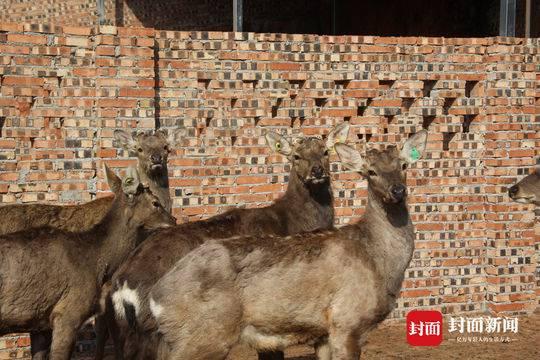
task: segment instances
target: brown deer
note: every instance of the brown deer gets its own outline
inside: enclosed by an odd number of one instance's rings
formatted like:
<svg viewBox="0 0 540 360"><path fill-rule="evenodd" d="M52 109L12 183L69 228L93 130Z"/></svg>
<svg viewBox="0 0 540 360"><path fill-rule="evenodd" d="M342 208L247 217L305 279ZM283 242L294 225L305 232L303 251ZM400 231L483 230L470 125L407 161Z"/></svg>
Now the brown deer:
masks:
<svg viewBox="0 0 540 360"><path fill-rule="evenodd" d="M533 204L540 207L540 166L537 166L532 173L527 176L517 183L508 189L509 196L513 200L520 203L524 203Z"/></svg>
<svg viewBox="0 0 540 360"><path fill-rule="evenodd" d="M151 290L149 302L153 316L157 319L160 337L159 358L166 359L214 360L225 359L233 345L241 341L247 343L257 350L280 350L295 344L314 344L319 359L346 360L357 360L367 333L385 318L394 308L406 270L413 254L415 235L407 207L406 168L419 159L425 148L428 133L423 130L407 139L400 152L394 145L382 151L370 150L364 155L344 144L336 144L336 151L345 166L368 179L368 205L364 216L359 222L336 229L283 237L269 235L242 237L204 243L178 262Z"/></svg>
<svg viewBox="0 0 540 360"><path fill-rule="evenodd" d="M29 204L17 204L0 206L0 218L4 221L0 223L0 235L46 226L73 232L83 232L92 229L107 213L113 202L113 197L107 196L84 204L67 206L37 203ZM167 161L170 148L184 133L184 128L168 133L164 130L158 130L154 132L139 132L134 136L122 130L117 130L113 133L117 141L127 150L137 154L138 163L137 167L142 183L148 184L169 212L171 203L168 186ZM47 331L42 333L30 333L32 356L37 359L44 358L50 345L51 333ZM98 341L105 341L105 333L98 331ZM141 234L142 239L146 234Z"/></svg>
<svg viewBox="0 0 540 360"><path fill-rule="evenodd" d="M101 287L135 246L137 233L143 229L150 230L175 225L175 220L163 207L149 189L141 184L136 170L130 169L123 182L110 170L106 168L107 179L110 187L115 195L113 203L102 220L88 231L80 232L71 232L50 227L34 228L0 236L0 335L15 332L44 332L52 330L51 360L70 359L77 330L86 319L93 314Z"/></svg>
<svg viewBox="0 0 540 360"><path fill-rule="evenodd" d="M337 141L345 141L349 127L348 123L343 123L332 130L325 141L314 137L299 138L291 142L276 133L268 132L265 137L270 148L287 157L291 163L288 187L284 195L272 204L264 208L242 209L234 209L206 220L183 224L159 232L148 238L121 267L114 276L111 297L121 331L115 330L115 321L110 324L111 334L120 333L121 337L116 342L117 357L155 359L154 329L155 323L150 314L147 298L150 287L181 258L206 240L224 238L241 234L266 234L287 235L301 232L333 228L334 217L333 200L330 177L329 152ZM127 321L131 323L131 329L128 329ZM109 319L114 318L109 313Z"/></svg>
<svg viewBox="0 0 540 360"><path fill-rule="evenodd" d="M152 193L156 195L166 210L171 212L172 204L169 189L168 167L167 164L168 156L171 151L171 144L177 143L179 139L185 135L185 129L181 128L168 133L166 129L159 129L154 132L139 132L134 136L123 130L116 130L114 133L115 138L119 141L122 147L132 153L136 154L138 161L138 169L142 183L148 184Z"/></svg>

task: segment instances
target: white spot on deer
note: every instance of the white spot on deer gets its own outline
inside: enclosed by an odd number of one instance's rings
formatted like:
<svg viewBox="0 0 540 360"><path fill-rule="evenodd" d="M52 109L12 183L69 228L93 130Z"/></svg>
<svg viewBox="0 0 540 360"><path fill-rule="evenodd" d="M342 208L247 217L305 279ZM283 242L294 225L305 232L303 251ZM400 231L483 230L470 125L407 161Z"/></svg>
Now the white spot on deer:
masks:
<svg viewBox="0 0 540 360"><path fill-rule="evenodd" d="M124 304L126 303L130 304L134 307L135 311L135 315L138 315L140 307L140 302L138 293L136 289L130 289L128 286L127 281L125 281L121 288L112 294L112 299L115 311L118 318L125 319L125 313Z"/></svg>
<svg viewBox="0 0 540 360"><path fill-rule="evenodd" d="M162 306L155 301L154 300L153 298L150 298L150 310L152 314L156 319L160 317L164 309L163 306Z"/></svg>

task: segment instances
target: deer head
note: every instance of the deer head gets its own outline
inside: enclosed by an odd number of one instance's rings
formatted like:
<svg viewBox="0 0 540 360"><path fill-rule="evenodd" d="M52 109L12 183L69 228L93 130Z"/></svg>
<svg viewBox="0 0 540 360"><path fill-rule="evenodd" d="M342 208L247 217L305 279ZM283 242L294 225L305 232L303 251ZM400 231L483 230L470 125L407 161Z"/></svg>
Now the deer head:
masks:
<svg viewBox="0 0 540 360"><path fill-rule="evenodd" d="M357 172L367 179L369 187L375 195L385 203L398 203L404 201L407 195L406 182L406 170L410 164L415 163L422 155L425 150L427 138L427 131L422 130L409 138L403 145L400 150L395 146L391 146L382 151L374 149L368 150L363 156L355 149L344 144L336 144L335 148L341 161L346 168Z"/></svg>
<svg viewBox="0 0 540 360"><path fill-rule="evenodd" d="M138 227L148 230L172 226L176 223L175 218L170 215L163 207L156 196L150 191L149 187L144 185L140 182L137 170L131 167L128 170L126 175L122 181L111 169L105 165L106 177L110 188L118 199L121 208L116 211L122 211L124 216L126 216L128 223L138 224Z"/></svg>
<svg viewBox="0 0 540 360"><path fill-rule="evenodd" d="M336 143L346 141L349 129L349 124L345 122L335 127L328 135L325 141L317 137L299 137L295 138L290 141L284 137L274 132L268 132L265 136L268 146L273 150L287 157L292 164L291 175L296 174L301 182L307 185L312 185L328 183L330 176L330 169L329 154L333 149Z"/></svg>
<svg viewBox="0 0 540 360"><path fill-rule="evenodd" d="M513 200L520 203L526 203L535 204L536 206L540 206L540 166L537 166L532 173L527 176L517 183L508 189L509 196Z"/></svg>
<svg viewBox="0 0 540 360"><path fill-rule="evenodd" d="M179 129L169 132L165 129L159 129L153 132L139 132L133 135L123 130L115 130L114 137L118 140L122 147L132 153L135 153L138 159L140 168L147 174L152 175L161 174L164 169L166 169L168 156L171 150L171 146L175 144L177 140L185 134L185 129Z"/></svg>

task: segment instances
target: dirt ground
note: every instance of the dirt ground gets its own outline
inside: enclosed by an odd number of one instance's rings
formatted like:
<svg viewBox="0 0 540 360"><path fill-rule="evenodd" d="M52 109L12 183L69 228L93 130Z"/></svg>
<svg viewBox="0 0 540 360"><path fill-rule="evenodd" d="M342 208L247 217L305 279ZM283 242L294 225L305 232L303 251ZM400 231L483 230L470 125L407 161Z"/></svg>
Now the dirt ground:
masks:
<svg viewBox="0 0 540 360"><path fill-rule="evenodd" d="M540 359L540 312L529 317L519 317L519 330L517 334L512 334L510 342L506 343L499 342L485 343L457 342L455 333L450 334L446 331L449 326L443 325L445 330L443 343L437 347L414 347L407 344L406 339L406 327L404 321L388 321L384 323L371 333L361 356L361 360L402 359L426 360L437 359L447 360L452 359L515 359L524 360ZM287 360L310 360L315 359L312 349L301 346L287 349L286 354ZM244 346L238 346L230 355L229 360L257 360L256 352ZM91 359L90 354L86 354L76 359Z"/></svg>

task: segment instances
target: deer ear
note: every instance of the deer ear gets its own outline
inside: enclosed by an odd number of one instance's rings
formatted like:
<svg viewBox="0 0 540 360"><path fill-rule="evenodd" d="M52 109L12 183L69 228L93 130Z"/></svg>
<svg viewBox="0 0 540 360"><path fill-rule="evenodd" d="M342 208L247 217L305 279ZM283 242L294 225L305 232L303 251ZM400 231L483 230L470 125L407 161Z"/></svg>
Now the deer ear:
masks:
<svg viewBox="0 0 540 360"><path fill-rule="evenodd" d="M122 190L122 180L117 176L113 170L111 170L105 163L104 167L106 175L107 182L109 186L109 187L115 194L119 194Z"/></svg>
<svg viewBox="0 0 540 360"><path fill-rule="evenodd" d="M174 130L169 129L169 130L162 128L155 130L155 135L160 137L166 140L167 141L167 145L170 149L171 148L177 145L181 140L181 139L187 135L187 129L183 128L174 129Z"/></svg>
<svg viewBox="0 0 540 360"><path fill-rule="evenodd" d="M274 132L268 132L265 134L265 138L268 145L272 150L277 152L283 155L288 156L292 153L292 149L291 145L287 139L280 135Z"/></svg>
<svg viewBox="0 0 540 360"><path fill-rule="evenodd" d="M342 143L337 143L334 147L338 155L341 162L347 169L362 173L363 173L364 169L365 162L361 155L357 150L350 146Z"/></svg>
<svg viewBox="0 0 540 360"><path fill-rule="evenodd" d="M326 141L326 145L327 149L332 150L334 149L334 145L338 143L345 143L347 139L350 127L349 122L344 122L340 124L335 126L330 132L327 137Z"/></svg>
<svg viewBox="0 0 540 360"><path fill-rule="evenodd" d="M131 150L131 151L135 150L137 146L137 142L133 138L131 134L124 130L115 130L114 132L114 136L117 141L118 139L118 141L123 148L129 151Z"/></svg>
<svg viewBox="0 0 540 360"><path fill-rule="evenodd" d="M138 191L139 188L141 184L139 179L139 175L137 171L134 167L129 167L127 170L126 175L123 180L122 185L122 191L127 195L135 195Z"/></svg>
<svg viewBox="0 0 540 360"><path fill-rule="evenodd" d="M415 134L410 137L403 145L400 153L400 157L407 162L411 164L414 163L420 159L425 151L428 133L426 130L421 130Z"/></svg>

